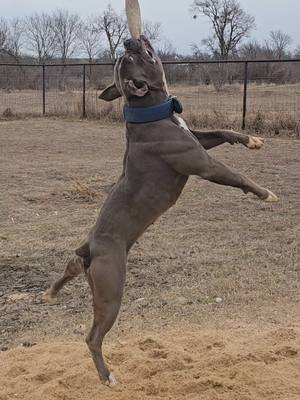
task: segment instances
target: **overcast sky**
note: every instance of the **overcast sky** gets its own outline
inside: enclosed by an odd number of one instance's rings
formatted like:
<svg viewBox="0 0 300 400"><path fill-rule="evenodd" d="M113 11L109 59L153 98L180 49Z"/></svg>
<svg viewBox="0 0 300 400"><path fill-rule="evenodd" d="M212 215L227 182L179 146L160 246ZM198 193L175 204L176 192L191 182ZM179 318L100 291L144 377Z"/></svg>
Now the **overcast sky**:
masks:
<svg viewBox="0 0 300 400"><path fill-rule="evenodd" d="M189 52L190 46L192 42L200 43L203 38L206 37L208 30L208 24L205 17L201 17L195 20L191 18L189 7L193 0L140 0L143 16L146 19L157 22L158 21L162 23L164 36L168 38L178 51L185 53ZM262 41L267 37L270 31L279 29L290 35L293 39L293 48L300 44L300 0L240 0L242 7L256 18L256 30L252 32L252 37ZM34 12L50 11L56 8L65 8L71 11L79 13L81 16L94 15L101 12L110 2L116 10L121 11L124 7L124 0L25 0L1 0L0 12L0 16L7 17L20 16L24 16Z"/></svg>

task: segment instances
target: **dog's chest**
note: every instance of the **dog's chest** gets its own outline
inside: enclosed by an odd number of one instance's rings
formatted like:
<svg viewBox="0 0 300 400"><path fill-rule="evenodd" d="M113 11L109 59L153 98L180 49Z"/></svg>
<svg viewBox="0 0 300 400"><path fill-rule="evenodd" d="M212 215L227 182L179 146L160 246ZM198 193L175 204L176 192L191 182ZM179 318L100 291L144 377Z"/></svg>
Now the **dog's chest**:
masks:
<svg viewBox="0 0 300 400"><path fill-rule="evenodd" d="M186 123L183 118L182 118L177 115L175 115L174 118L177 125L181 128L185 130L190 132L190 131Z"/></svg>

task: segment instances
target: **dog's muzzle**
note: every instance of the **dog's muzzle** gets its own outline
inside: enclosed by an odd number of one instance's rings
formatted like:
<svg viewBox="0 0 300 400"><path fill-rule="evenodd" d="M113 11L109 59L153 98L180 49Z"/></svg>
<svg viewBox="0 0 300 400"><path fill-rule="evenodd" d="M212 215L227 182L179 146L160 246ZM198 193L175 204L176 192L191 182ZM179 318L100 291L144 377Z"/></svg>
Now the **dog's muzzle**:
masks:
<svg viewBox="0 0 300 400"><path fill-rule="evenodd" d="M129 39L124 42L124 46L127 51L131 51L136 52L140 51L142 48L142 44L140 40L132 38L133 39Z"/></svg>

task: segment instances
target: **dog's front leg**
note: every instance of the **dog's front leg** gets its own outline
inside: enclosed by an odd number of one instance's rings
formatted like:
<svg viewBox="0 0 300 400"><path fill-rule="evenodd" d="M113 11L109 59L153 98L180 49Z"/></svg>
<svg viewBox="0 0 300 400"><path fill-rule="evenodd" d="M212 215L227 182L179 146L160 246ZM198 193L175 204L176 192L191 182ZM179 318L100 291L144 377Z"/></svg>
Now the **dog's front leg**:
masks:
<svg viewBox="0 0 300 400"><path fill-rule="evenodd" d="M197 175L204 179L220 185L236 187L242 190L246 193L251 192L261 199L267 202L274 202L278 201L277 196L267 189L262 187L247 177L231 169L224 164L212 158L202 146L191 136L186 134L182 130L173 135L174 139L160 144L160 148L161 158L166 162L177 172L183 175Z"/></svg>
<svg viewBox="0 0 300 400"><path fill-rule="evenodd" d="M208 150L223 144L228 143L232 145L237 144L241 144L250 149L260 149L264 143L264 139L260 137L256 137L233 131L229 130L213 130L211 131L191 131L203 147Z"/></svg>

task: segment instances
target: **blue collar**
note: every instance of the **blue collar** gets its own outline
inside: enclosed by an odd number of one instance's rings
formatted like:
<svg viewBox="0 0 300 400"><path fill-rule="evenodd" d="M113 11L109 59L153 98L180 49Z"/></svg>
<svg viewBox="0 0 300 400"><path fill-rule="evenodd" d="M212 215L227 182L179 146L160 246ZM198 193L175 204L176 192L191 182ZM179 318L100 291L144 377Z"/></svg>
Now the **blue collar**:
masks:
<svg viewBox="0 0 300 400"><path fill-rule="evenodd" d="M140 124L158 121L171 117L175 112L180 114L183 110L182 106L179 100L175 96L170 96L170 98L165 102L161 104L154 106L144 108L132 107L124 106L124 115L126 122L131 123Z"/></svg>

